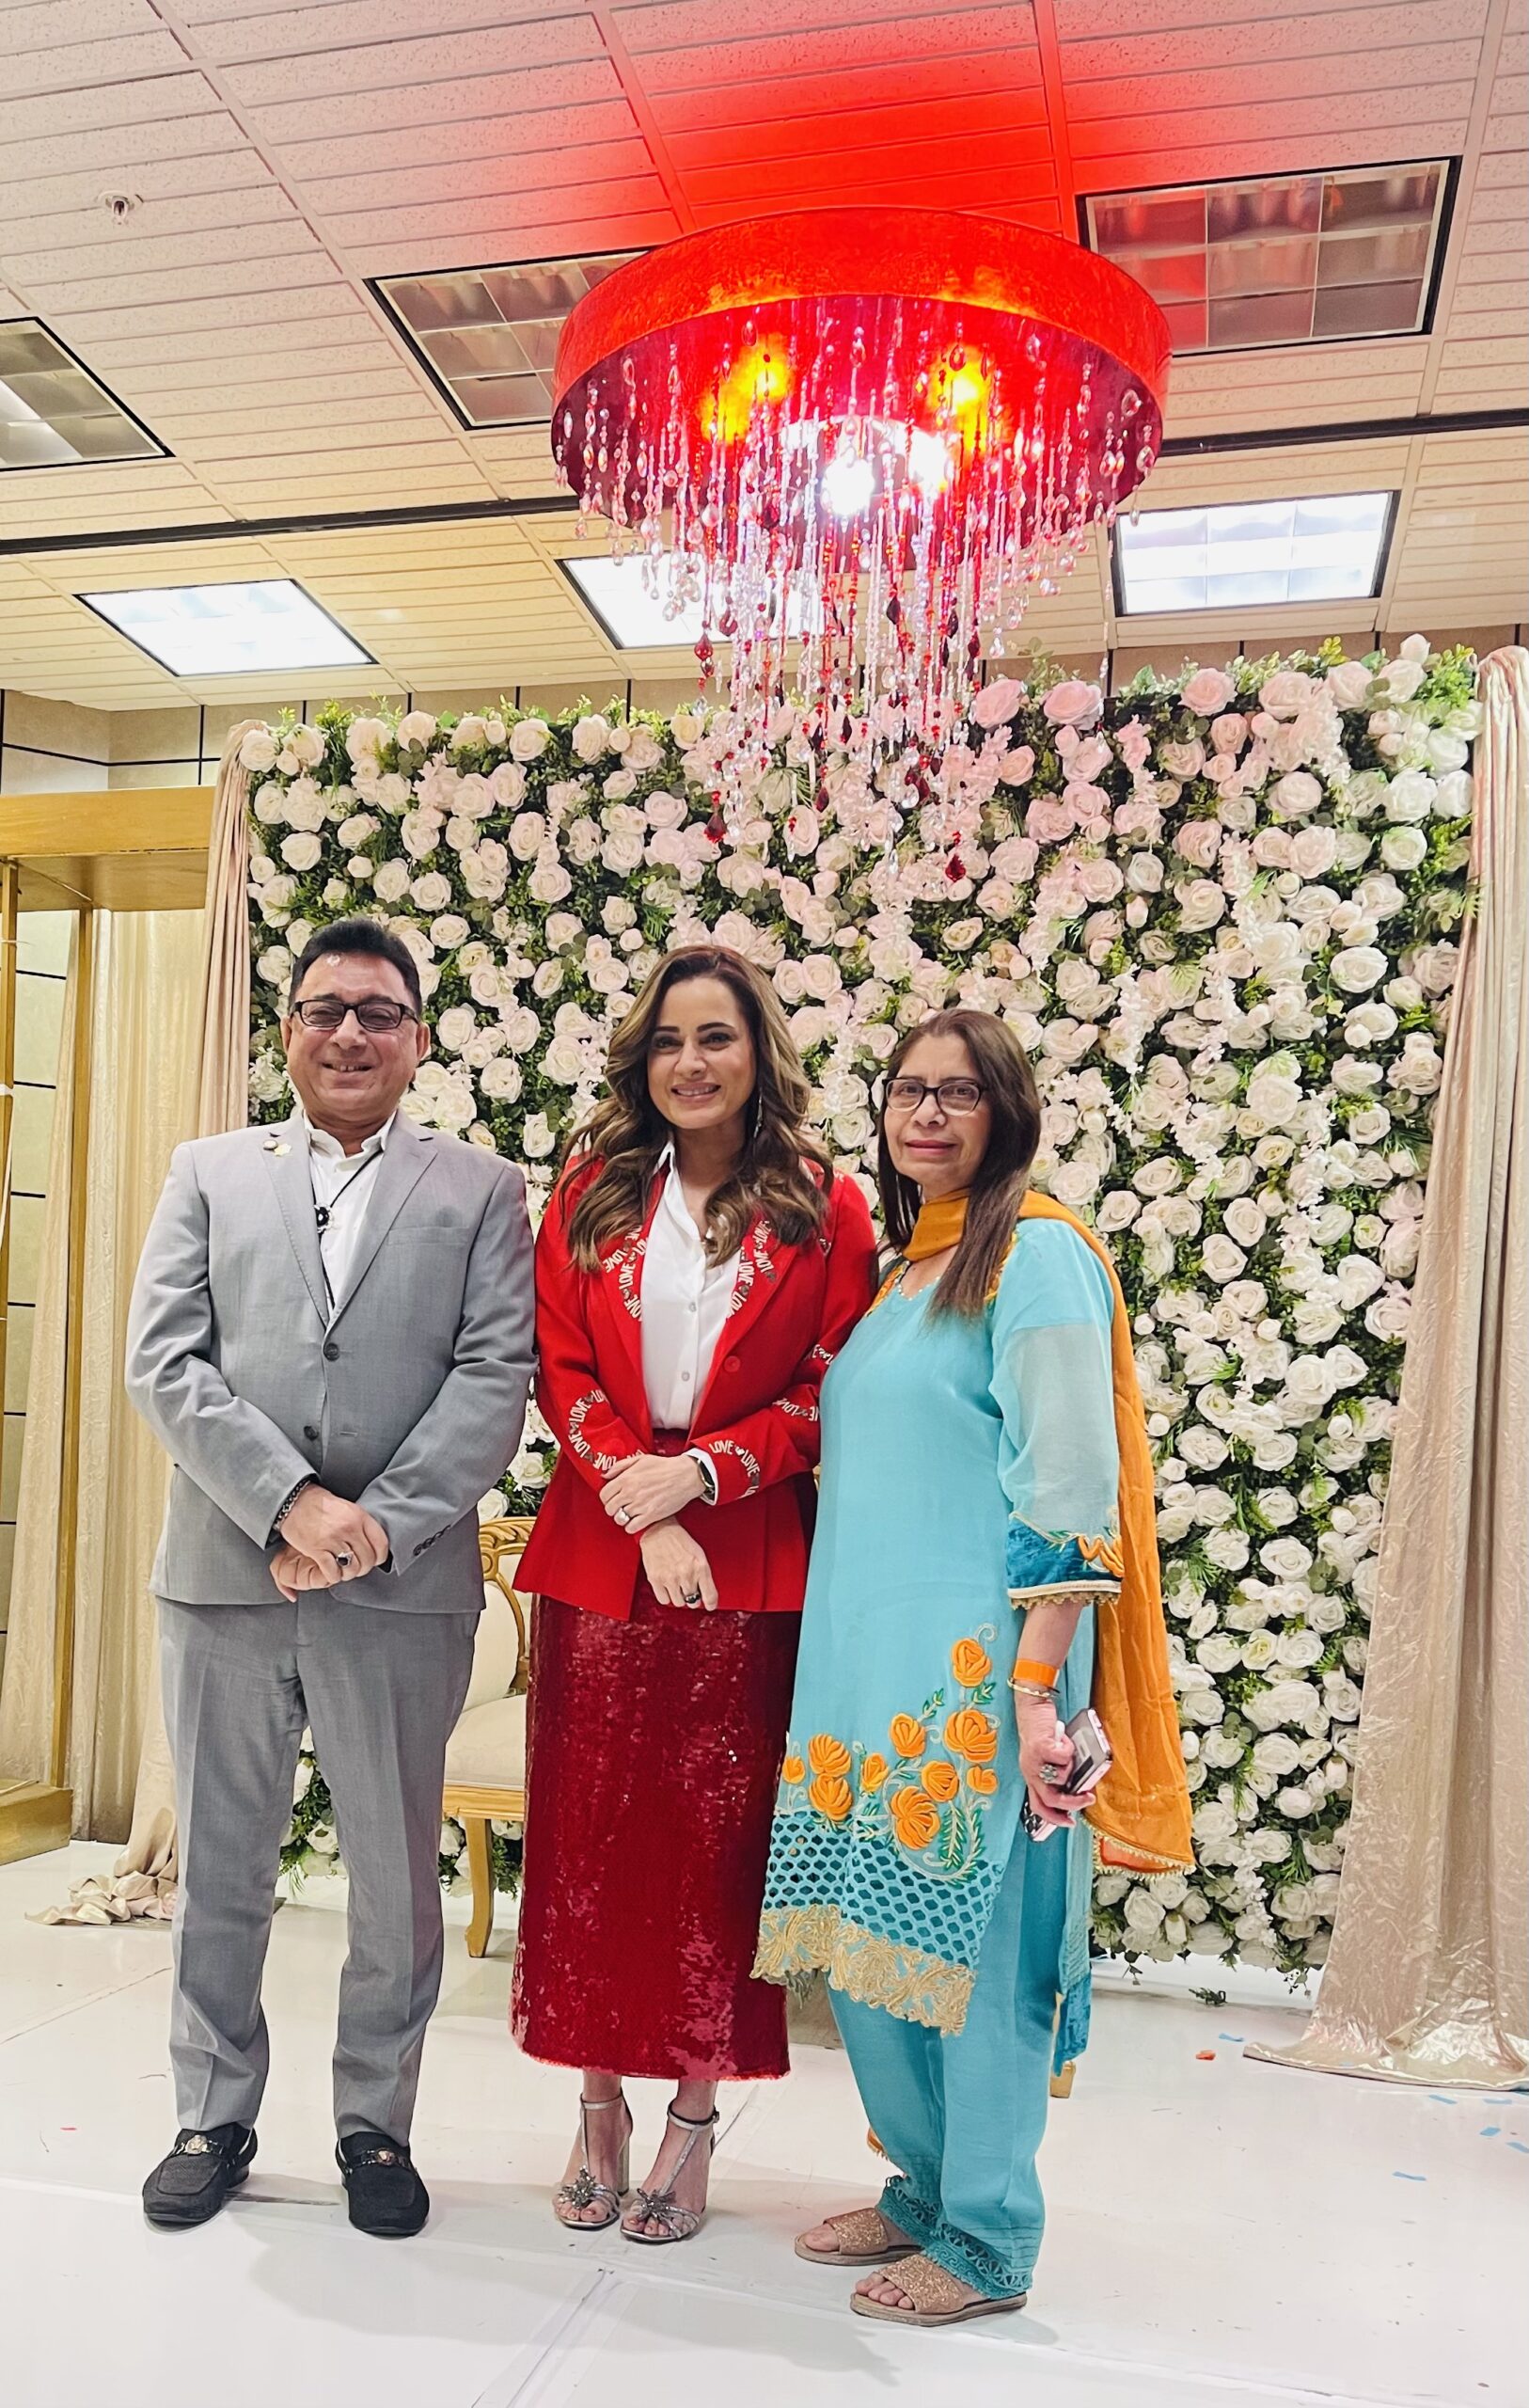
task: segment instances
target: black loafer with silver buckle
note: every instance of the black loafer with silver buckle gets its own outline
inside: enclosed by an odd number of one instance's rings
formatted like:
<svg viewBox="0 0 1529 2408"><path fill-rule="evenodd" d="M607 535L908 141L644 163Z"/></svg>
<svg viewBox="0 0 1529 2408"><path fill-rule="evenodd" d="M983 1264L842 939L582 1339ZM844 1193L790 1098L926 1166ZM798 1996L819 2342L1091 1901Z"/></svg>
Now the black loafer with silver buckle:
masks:
<svg viewBox="0 0 1529 2408"><path fill-rule="evenodd" d="M375 2237L409 2237L420 2231L430 2213L430 2196L412 2162L408 2147L377 2131L363 2131L341 2137L337 2148L337 2160L344 2179L350 2221L358 2229Z"/></svg>
<svg viewBox="0 0 1529 2408"><path fill-rule="evenodd" d="M158 2228L184 2228L204 2223L222 2209L230 2192L244 2183L257 2148L255 2131L239 2124L229 2124L205 2131L181 2130L173 2147L147 2179L142 2194L146 2219Z"/></svg>

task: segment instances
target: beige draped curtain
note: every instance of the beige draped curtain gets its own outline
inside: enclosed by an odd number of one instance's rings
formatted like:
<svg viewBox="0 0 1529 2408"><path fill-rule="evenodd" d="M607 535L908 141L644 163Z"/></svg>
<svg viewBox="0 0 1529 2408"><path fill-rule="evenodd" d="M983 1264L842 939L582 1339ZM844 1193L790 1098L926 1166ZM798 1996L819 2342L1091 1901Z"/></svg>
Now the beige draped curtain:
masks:
<svg viewBox="0 0 1529 2408"><path fill-rule="evenodd" d="M176 1136L212 1134L244 1125L248 1113L251 958L247 904L249 779L238 757L241 740L259 721L237 722L226 738L215 791L195 1022L185 1048L195 1083L189 1114ZM157 1676L146 1703L141 1752L128 1839L115 1869L120 1880L150 1875L167 1884L177 1870L172 1772ZM143 1565L145 1612L151 1624L153 1608L146 1588L152 1556Z"/></svg>
<svg viewBox="0 0 1529 2408"><path fill-rule="evenodd" d="M1485 724L1476 747L1474 857L1478 906L1465 927L1433 1151L1378 1577L1354 1798L1332 1945L1313 2022L1297 2047L1249 2052L1282 2065L1451 2087L1512 2085L1529 2071L1529 652L1510 647L1481 664Z"/></svg>
<svg viewBox="0 0 1529 2408"><path fill-rule="evenodd" d="M152 1610L146 1585L163 1513L167 1474L164 1455L122 1394L121 1365L128 1301L139 1249L162 1183L168 1151L185 1129L195 1055L200 930L196 913L113 914L101 912L95 922L80 1422L79 1501L71 1740L68 1769L76 1834L120 1837L130 1821L144 1728L157 1689ZM47 1760L51 1725L67 1300L72 1101L67 1080L57 1089L20 1495L6 1680L0 1699L0 1768L34 1779ZM61 1058L71 1060L79 981L71 964Z"/></svg>

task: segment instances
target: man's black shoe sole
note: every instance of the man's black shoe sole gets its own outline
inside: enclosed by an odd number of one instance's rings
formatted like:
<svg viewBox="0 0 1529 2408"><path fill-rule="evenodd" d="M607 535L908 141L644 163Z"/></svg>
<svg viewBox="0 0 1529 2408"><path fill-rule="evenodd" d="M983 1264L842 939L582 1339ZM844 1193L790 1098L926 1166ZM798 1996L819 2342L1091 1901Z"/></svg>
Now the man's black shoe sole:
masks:
<svg viewBox="0 0 1529 2408"><path fill-rule="evenodd" d="M167 2230L195 2228L213 2219L227 2203L229 2194L245 2182L249 2169L247 2165L240 2168L230 2176L222 2196L209 2207L194 2206L169 2212L162 2206L150 2206L148 2200L144 2202L145 2220L155 2229Z"/></svg>

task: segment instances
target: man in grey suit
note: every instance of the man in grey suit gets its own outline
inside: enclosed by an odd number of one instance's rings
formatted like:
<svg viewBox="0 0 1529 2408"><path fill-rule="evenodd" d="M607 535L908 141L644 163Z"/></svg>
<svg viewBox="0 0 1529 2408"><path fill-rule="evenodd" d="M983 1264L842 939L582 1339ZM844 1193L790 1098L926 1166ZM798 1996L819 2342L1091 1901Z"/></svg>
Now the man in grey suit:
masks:
<svg viewBox="0 0 1529 2408"><path fill-rule="evenodd" d="M144 1248L129 1319L127 1388L176 1464L153 1587L160 1608L166 1722L176 1771L181 1864L171 2040L181 2135L144 2188L149 2221L171 2227L204 2222L245 2177L269 2057L260 1988L300 1738L308 1724L331 1792L350 1889L349 1953L341 1979L334 2083L338 2150L353 2224L379 2235L418 2232L430 2204L407 2147L424 2033L438 1992L443 1945L437 1856L445 1749L466 1692L482 1592L475 1508L517 1451L533 1360L532 1257L522 1175L493 1152L423 1129L397 1110L429 1045L414 957L382 926L354 919L317 933L297 962L281 1035L300 1108L278 1128L241 1130L179 1147Z"/></svg>

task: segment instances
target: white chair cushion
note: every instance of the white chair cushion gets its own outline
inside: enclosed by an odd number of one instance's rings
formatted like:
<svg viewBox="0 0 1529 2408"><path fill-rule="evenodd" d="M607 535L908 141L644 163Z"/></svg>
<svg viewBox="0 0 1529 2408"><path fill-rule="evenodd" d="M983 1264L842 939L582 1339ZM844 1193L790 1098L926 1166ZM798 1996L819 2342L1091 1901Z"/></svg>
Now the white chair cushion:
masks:
<svg viewBox="0 0 1529 2408"><path fill-rule="evenodd" d="M448 1786L523 1787L525 1779L526 1747L526 1698L503 1696L464 1711L448 1745L444 1778Z"/></svg>
<svg viewBox="0 0 1529 2408"><path fill-rule="evenodd" d="M476 1635L472 1672L463 1713L506 1697L518 1669L519 1639L512 1606L493 1580L484 1580L484 1606ZM519 1558L507 1560L506 1568L512 1579Z"/></svg>

